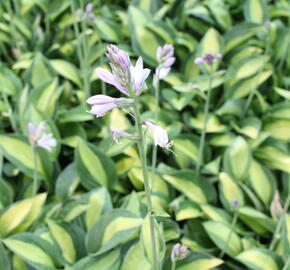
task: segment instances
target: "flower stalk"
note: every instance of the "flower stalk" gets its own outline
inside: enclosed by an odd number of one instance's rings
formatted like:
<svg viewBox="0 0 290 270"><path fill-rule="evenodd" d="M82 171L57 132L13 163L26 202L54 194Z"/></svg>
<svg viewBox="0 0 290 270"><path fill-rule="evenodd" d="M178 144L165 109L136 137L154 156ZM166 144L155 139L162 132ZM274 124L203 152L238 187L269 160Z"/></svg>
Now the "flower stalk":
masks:
<svg viewBox="0 0 290 270"><path fill-rule="evenodd" d="M209 117L209 108L211 95L212 89L213 71L212 66L210 70L209 86L206 97L205 105L204 110L204 119L202 131L199 145L198 158L196 165L196 170L199 175L200 168L203 162L203 156L205 140L205 136L207 131L207 125Z"/></svg>
<svg viewBox="0 0 290 270"><path fill-rule="evenodd" d="M31 146L33 157L33 165L34 163L33 171L34 169L33 174L33 184L32 193L32 197L36 195L37 194L38 186L37 169L37 158L36 147L33 143Z"/></svg>
<svg viewBox="0 0 290 270"><path fill-rule="evenodd" d="M273 250L276 245L277 241L280 239L280 235L281 231L285 218L285 216L287 212L290 205L290 192L289 192L285 203L282 215L279 220L277 226L275 230L274 235L270 244L269 249L271 251Z"/></svg>
<svg viewBox="0 0 290 270"><path fill-rule="evenodd" d="M234 210L234 214L232 222L230 229L230 231L226 241L225 245L222 249L220 253L219 258L221 258L223 257L226 250L231 239L231 237L233 233L237 223L239 211L239 201L236 199L235 198L232 202L232 206Z"/></svg>
<svg viewBox="0 0 290 270"><path fill-rule="evenodd" d="M135 121L137 133L137 135L139 138L138 143L138 147L141 163L143 175L144 185L147 203L148 208L148 212L150 219L150 230L152 246L153 256L153 270L157 270L160 268L158 267L157 254L156 241L154 223L154 218L152 215L152 207L151 192L150 188L149 181L147 166L146 154L144 137L143 134L142 127L138 105L138 100L139 99L135 98L134 107L133 106L134 111Z"/></svg>

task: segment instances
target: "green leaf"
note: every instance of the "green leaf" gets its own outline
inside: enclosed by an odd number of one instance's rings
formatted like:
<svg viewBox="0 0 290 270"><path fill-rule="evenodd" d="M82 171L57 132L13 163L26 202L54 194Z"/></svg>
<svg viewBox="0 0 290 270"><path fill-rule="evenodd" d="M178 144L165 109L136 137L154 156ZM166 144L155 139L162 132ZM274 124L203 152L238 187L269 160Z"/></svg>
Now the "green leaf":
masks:
<svg viewBox="0 0 290 270"><path fill-rule="evenodd" d="M15 231L25 231L37 218L40 214L41 210L46 198L46 194L44 193L31 198L20 201L13 204L3 213L0 216L0 235L4 236L10 234Z"/></svg>
<svg viewBox="0 0 290 270"><path fill-rule="evenodd" d="M116 171L112 160L92 145L81 139L79 139L75 154L75 159L77 171L79 174L81 183L88 189L90 189L102 186L112 189L113 186L116 180Z"/></svg>
<svg viewBox="0 0 290 270"><path fill-rule="evenodd" d="M70 80L76 84L80 87L82 87L82 83L80 78L78 69L72 64L64 60L60 59L54 59L49 61L51 62L50 63L57 73L65 78Z"/></svg>
<svg viewBox="0 0 290 270"><path fill-rule="evenodd" d="M8 256L7 252L1 242L0 243L0 269L3 270L10 270L12 269L11 266L10 260Z"/></svg>
<svg viewBox="0 0 290 270"><path fill-rule="evenodd" d="M183 260L177 262L177 270L189 270L196 269L209 270L214 268L224 263L223 262L222 260L209 255L204 253L192 252Z"/></svg>
<svg viewBox="0 0 290 270"><path fill-rule="evenodd" d="M95 21L96 27L98 31L100 34L101 38L107 41L116 43L120 42L121 38L122 38L120 30L119 25L117 24L112 20L101 17L98 17Z"/></svg>
<svg viewBox="0 0 290 270"><path fill-rule="evenodd" d="M75 165L76 164L72 163L65 167L64 169L60 174L56 180L55 193L57 197L60 201L65 201L69 199L73 194L79 183L79 177L76 171Z"/></svg>
<svg viewBox="0 0 290 270"><path fill-rule="evenodd" d="M263 166L258 162L254 159L253 161L250 168L248 180L249 180L249 183L255 192L261 200L267 207L271 204L276 188L276 182L274 176L271 172L267 167Z"/></svg>
<svg viewBox="0 0 290 270"><path fill-rule="evenodd" d="M227 149L224 155L223 163L226 172L232 175L236 178L240 180L244 180L248 176L249 170L251 163L252 157L250 149L247 143L242 136L237 136L231 144Z"/></svg>
<svg viewBox="0 0 290 270"><path fill-rule="evenodd" d="M285 141L289 141L290 139L290 133L289 135L290 130L289 126L290 124L290 120L286 119L267 119L266 121L265 119L264 129L265 131L270 133L272 137Z"/></svg>
<svg viewBox="0 0 290 270"><path fill-rule="evenodd" d="M8 135L0 135L0 146L4 152L5 157L11 162L18 168L25 173L32 177L34 169L33 158L33 154L30 146L27 142L26 138L22 136ZM45 174L39 154L37 152L37 171L40 176L44 178Z"/></svg>
<svg viewBox="0 0 290 270"><path fill-rule="evenodd" d="M256 249L250 249L243 252L236 257L237 259L238 260L246 266L252 269L257 270L277 270L281 269L276 257L274 253L268 250L255 248Z"/></svg>
<svg viewBox="0 0 290 270"><path fill-rule="evenodd" d="M163 261L166 249L165 241L163 237L163 233L159 225L154 217L153 216L151 221L150 221L150 217L151 216L147 215L144 220L141 231L140 239L144 254L146 258L150 263L153 267L154 261L154 256L152 247L151 226L151 222L152 220L155 232L155 239L156 251L157 259L160 265Z"/></svg>
<svg viewBox="0 0 290 270"><path fill-rule="evenodd" d="M71 264L75 262L76 260L76 252L72 237L71 237L70 233L66 230L66 228L59 223L56 222L52 220L47 221L51 233L53 238L54 238L61 250L62 255L67 262Z"/></svg>
<svg viewBox="0 0 290 270"><path fill-rule="evenodd" d="M82 259L77 263L73 266L73 270L94 270L98 269L107 270L119 270L119 269L121 262L121 258L120 249L116 249L114 250L98 256L94 257L89 256Z"/></svg>
<svg viewBox="0 0 290 270"><path fill-rule="evenodd" d="M96 190L91 192L90 192L88 200L88 207L86 210L85 217L85 221L87 229L89 230L97 220L99 220L102 215L112 209L112 204L111 200L110 195L106 189L107 188L100 188Z"/></svg>
<svg viewBox="0 0 290 270"><path fill-rule="evenodd" d="M142 56L145 62L153 66L155 66L157 62L156 59L156 51L159 45L159 43L155 35L150 31L146 29L146 26L149 21L149 14L142 10L135 7L131 5L129 8L129 27L131 34L131 39L134 51L139 55ZM150 43L150 46L145 45Z"/></svg>
<svg viewBox="0 0 290 270"><path fill-rule="evenodd" d="M234 230L232 233L231 232L231 226L228 225L220 222L212 221L208 221L203 223L203 225L208 235L215 244L228 255L233 257L239 254L242 250L242 244L241 240ZM229 242L228 240L230 234L231 234Z"/></svg>
<svg viewBox="0 0 290 270"><path fill-rule="evenodd" d="M138 242L138 243L130 247L130 248L127 252L122 264L121 269L122 270L134 270L136 269L136 265L138 265L138 270L151 270L152 268L151 266L145 257L143 252L142 247L140 242Z"/></svg>
<svg viewBox="0 0 290 270"><path fill-rule="evenodd" d="M220 198L224 207L225 208L230 211L233 210L232 203L232 201L237 199L239 201L239 205L244 205L244 195L242 191L237 183L229 174L222 172L219 175L219 184Z"/></svg>
<svg viewBox="0 0 290 270"><path fill-rule="evenodd" d="M262 24L268 20L267 2L264 0L246 0L244 3L244 11L245 19L250 22L261 24Z"/></svg>
<svg viewBox="0 0 290 270"><path fill-rule="evenodd" d="M136 216L128 211L119 209L115 209L102 216L91 228L88 233L86 237L86 245L89 253L97 255L102 254L111 249L117 246L130 240L135 237L138 230L142 223L142 219Z"/></svg>
<svg viewBox="0 0 290 270"><path fill-rule="evenodd" d="M22 233L9 238L3 240L3 242L9 249L22 258L30 265L42 270L55 270L59 262L59 257L57 254L57 250L50 243L31 233Z"/></svg>
<svg viewBox="0 0 290 270"><path fill-rule="evenodd" d="M257 233L263 235L273 231L275 227L275 224L273 220L261 212L253 208L246 206L244 206L239 208L239 218L245 223L253 230Z"/></svg>
<svg viewBox="0 0 290 270"><path fill-rule="evenodd" d="M216 195L212 186L206 179L199 178L193 170L187 170L185 169L169 175L163 175L163 178L175 188L184 194L190 199L195 202L200 203L205 203L209 201L214 201Z"/></svg>

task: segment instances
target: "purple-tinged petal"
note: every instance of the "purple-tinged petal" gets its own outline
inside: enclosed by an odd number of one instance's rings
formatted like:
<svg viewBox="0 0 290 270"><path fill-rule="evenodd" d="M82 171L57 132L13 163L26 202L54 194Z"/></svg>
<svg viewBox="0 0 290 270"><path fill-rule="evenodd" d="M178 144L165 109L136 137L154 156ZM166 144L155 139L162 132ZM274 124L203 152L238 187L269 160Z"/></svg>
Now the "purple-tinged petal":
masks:
<svg viewBox="0 0 290 270"><path fill-rule="evenodd" d="M114 102L115 98L105 95L95 95L93 96L89 98L88 98L86 102L89 104L94 105L98 105L110 103Z"/></svg>
<svg viewBox="0 0 290 270"><path fill-rule="evenodd" d="M32 122L29 122L28 126L28 130L30 134L31 135L35 136L36 130Z"/></svg>
<svg viewBox="0 0 290 270"><path fill-rule="evenodd" d="M163 64L164 67L168 67L167 68L172 66L175 61L175 57L171 57L167 59Z"/></svg>
<svg viewBox="0 0 290 270"><path fill-rule="evenodd" d="M215 53L215 58L217 59L221 59L222 58L222 54L221 53L217 53L216 55Z"/></svg>
<svg viewBox="0 0 290 270"><path fill-rule="evenodd" d="M197 57L194 61L195 64L202 64L204 62L203 58L199 57Z"/></svg>
<svg viewBox="0 0 290 270"><path fill-rule="evenodd" d="M125 94L128 95L129 95L128 91L119 83L116 80L116 79L112 73L107 70L103 68L96 68L96 72L99 78L105 82L114 86L120 91Z"/></svg>
<svg viewBox="0 0 290 270"><path fill-rule="evenodd" d="M41 121L37 128L35 132L35 135L36 137L40 137L42 133L45 128L45 124L42 120L42 123Z"/></svg>
<svg viewBox="0 0 290 270"><path fill-rule="evenodd" d="M170 67L166 68L168 67L161 67L158 71L158 78L161 79L165 78L168 74L171 68Z"/></svg>
<svg viewBox="0 0 290 270"><path fill-rule="evenodd" d="M39 140L37 140L37 144L38 146L43 148L49 151L50 153L51 151L53 146L54 147L55 147L57 143L55 139L54 139L52 134L50 133L48 134L43 134Z"/></svg>
<svg viewBox="0 0 290 270"><path fill-rule="evenodd" d="M89 112L96 115L96 117L101 117L103 116L109 111L116 107L117 107L117 105L113 103L107 103L109 104L98 105L94 105Z"/></svg>
<svg viewBox="0 0 290 270"><path fill-rule="evenodd" d="M93 10L93 4L91 3L89 3L87 4L85 9L86 13L91 13Z"/></svg>

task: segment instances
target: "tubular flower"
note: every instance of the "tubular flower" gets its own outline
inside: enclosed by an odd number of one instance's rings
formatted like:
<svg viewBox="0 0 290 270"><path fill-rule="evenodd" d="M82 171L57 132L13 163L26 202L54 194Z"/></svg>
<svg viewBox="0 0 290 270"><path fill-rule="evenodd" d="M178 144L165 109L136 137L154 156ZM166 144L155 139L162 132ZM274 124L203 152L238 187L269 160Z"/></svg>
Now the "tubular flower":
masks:
<svg viewBox="0 0 290 270"><path fill-rule="evenodd" d="M172 142L170 141L169 143L168 135L166 131L164 129L150 121L146 120L145 120L141 123L147 126L151 129L153 136L154 144L155 146L159 145L160 147L168 149L172 146Z"/></svg>
<svg viewBox="0 0 290 270"><path fill-rule="evenodd" d="M149 69L143 69L143 61L142 57L139 57L134 67L131 63L128 53L120 49L116 45L111 45L108 47L108 51L106 55L109 61L109 64L112 70L112 72L102 68L97 68L96 72L99 78L105 82L115 86L121 92L128 96L135 95L135 96L139 95L140 91L147 88L145 81L149 75L150 71ZM136 91L133 94L132 91Z"/></svg>
<svg viewBox="0 0 290 270"><path fill-rule="evenodd" d="M112 137L115 142L119 144L120 138L125 138L133 140L137 140L139 138L133 135L123 131L116 128L111 128Z"/></svg>
<svg viewBox="0 0 290 270"><path fill-rule="evenodd" d="M150 70L146 68L147 69L143 69L143 61L142 57L139 57L137 61L135 66L131 65L130 69L131 77L131 84L133 89L135 89L135 94L136 96L139 95L140 91L147 88L145 81L149 75L150 74Z"/></svg>
<svg viewBox="0 0 290 270"><path fill-rule="evenodd" d="M109 111L117 107L126 109L132 106L133 99L119 98L115 98L105 95L96 95L89 98L88 98L86 102L91 105L93 105L90 111L89 112L96 115L96 117L100 117L104 115Z"/></svg>
<svg viewBox="0 0 290 270"><path fill-rule="evenodd" d="M206 54L201 57L197 57L194 62L196 64L201 64L205 62L206 63L209 65L211 65L215 62L217 61L215 60L222 58L222 54L220 53L218 53L214 55L210 52Z"/></svg>
<svg viewBox="0 0 290 270"><path fill-rule="evenodd" d="M29 138L30 142L32 145L36 145L45 149L51 152L52 148L56 146L57 143L55 139L51 133L45 134L47 133L43 133L45 126L44 122L41 122L37 128L31 122L28 124Z"/></svg>
<svg viewBox="0 0 290 270"><path fill-rule="evenodd" d="M185 258L186 258L189 253L188 247L184 245L182 245L178 243L174 245L172 249L171 256L171 260L174 261L181 260Z"/></svg>

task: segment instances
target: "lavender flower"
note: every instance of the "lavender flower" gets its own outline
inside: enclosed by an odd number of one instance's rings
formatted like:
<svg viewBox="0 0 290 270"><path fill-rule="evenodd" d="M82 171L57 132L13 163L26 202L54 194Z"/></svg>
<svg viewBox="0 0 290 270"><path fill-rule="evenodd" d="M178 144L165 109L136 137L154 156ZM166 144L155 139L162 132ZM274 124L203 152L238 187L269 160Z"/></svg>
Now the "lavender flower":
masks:
<svg viewBox="0 0 290 270"><path fill-rule="evenodd" d="M93 4L92 3L88 3L85 8L85 11L87 14L92 13L93 9Z"/></svg>
<svg viewBox="0 0 290 270"><path fill-rule="evenodd" d="M186 258L189 253L188 247L184 245L182 245L179 243L178 243L173 246L171 254L171 258L172 262L174 261L181 260L185 258Z"/></svg>
<svg viewBox="0 0 290 270"><path fill-rule="evenodd" d="M115 142L119 144L120 138L125 138L133 140L137 140L138 138L138 137L128 133L120 130L116 128L111 128L112 137Z"/></svg>
<svg viewBox="0 0 290 270"><path fill-rule="evenodd" d="M126 109L132 106L133 99L119 98L115 98L105 95L96 95L87 99L87 103L93 106L89 112L96 115L96 117L100 117L104 115L109 111L117 107Z"/></svg>
<svg viewBox="0 0 290 270"><path fill-rule="evenodd" d="M209 52L210 53L208 53L201 57L197 57L194 62L196 64L201 64L205 62L206 64L211 65L218 59L222 58L222 54L220 53L218 53L214 55L213 54Z"/></svg>
<svg viewBox="0 0 290 270"><path fill-rule="evenodd" d="M103 81L114 86L125 95L129 96L129 92L128 91L125 87L126 83L120 79L116 73L112 73L107 70L103 68L96 68L96 72L99 78Z"/></svg>
<svg viewBox="0 0 290 270"><path fill-rule="evenodd" d="M231 205L233 209L238 208L240 205L240 203L238 199L236 198L231 201Z"/></svg>
<svg viewBox="0 0 290 270"><path fill-rule="evenodd" d="M45 134L47 133L43 133L45 126L44 122L41 122L37 128L31 122L28 124L29 138L30 142L32 145L36 145L45 149L51 152L53 146L54 147L55 147L57 142L56 141L51 133Z"/></svg>
<svg viewBox="0 0 290 270"><path fill-rule="evenodd" d="M137 61L135 66L131 65L130 59L128 54L114 45L110 45L108 48L108 52L106 55L110 63L109 63L112 69L112 72L102 68L97 68L96 71L99 78L105 82L115 86L117 89L128 96L139 95L140 91L147 88L145 81L149 75L150 71L149 69L143 69L143 60L140 56Z"/></svg>
<svg viewBox="0 0 290 270"><path fill-rule="evenodd" d="M95 16L93 12L93 5L92 3L88 3L83 11L82 9L77 9L75 14L76 14L77 17L81 20L91 21L93 20Z"/></svg>
<svg viewBox="0 0 290 270"><path fill-rule="evenodd" d="M172 146L172 142L169 142L168 135L166 131L164 129L150 121L146 120L145 120L141 123L147 126L151 129L153 136L154 144L155 146L159 145L160 147L168 149Z"/></svg>
<svg viewBox="0 0 290 270"><path fill-rule="evenodd" d="M162 79L166 77L168 74L171 68L171 67L175 61L175 57L173 57L174 53L174 49L172 45L168 44L166 44L162 47L158 47L156 55L158 60L159 64L156 70L156 72L154 78L154 82L153 82L156 88L157 81Z"/></svg>

